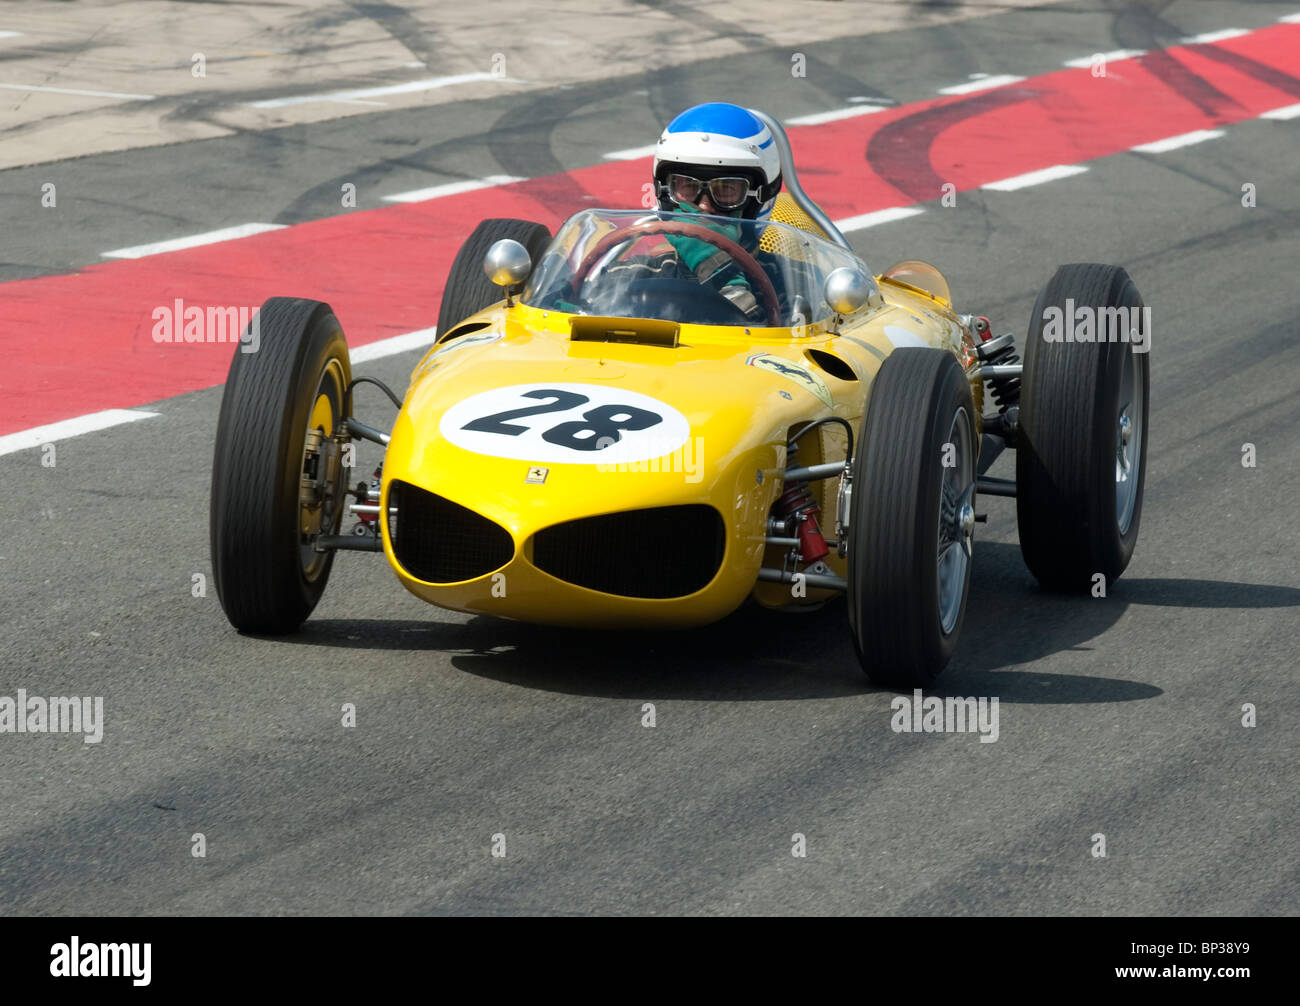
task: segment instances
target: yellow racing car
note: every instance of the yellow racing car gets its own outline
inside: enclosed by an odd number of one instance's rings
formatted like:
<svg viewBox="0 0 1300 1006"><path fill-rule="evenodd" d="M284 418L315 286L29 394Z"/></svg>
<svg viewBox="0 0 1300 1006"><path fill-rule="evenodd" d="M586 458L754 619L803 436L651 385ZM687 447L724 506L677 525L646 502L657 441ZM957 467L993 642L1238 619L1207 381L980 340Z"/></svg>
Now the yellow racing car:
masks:
<svg viewBox="0 0 1300 1006"><path fill-rule="evenodd" d="M846 594L848 622L863 668L875 684L909 688L930 685L953 654L964 619L979 495L1015 496L1022 555L1045 587L1078 591L1121 575L1133 552L1143 502L1150 346L1121 323L1061 336L1061 313L1123 320L1144 306L1123 268L1090 264L1061 267L1038 297L1020 361L1011 333L994 337L985 318L957 312L941 272L916 260L874 274L798 184L785 134L771 119L786 183L769 221L741 221L657 210L586 209L570 217L553 237L539 223L487 219L470 235L449 271L436 342L415 367L391 433L354 416L354 380L342 327L326 303L274 297L260 309L260 351L234 354L219 418L211 493L211 548L216 588L231 625L250 634L297 630L321 597L336 551L382 551L405 588L443 608L570 627L688 627L719 620L749 599L770 608L818 604ZM661 266L665 242L702 241L724 255L760 305L754 318L705 282ZM357 437L384 447L381 477L352 482ZM1005 447L1017 451L1014 481L984 474Z"/></svg>

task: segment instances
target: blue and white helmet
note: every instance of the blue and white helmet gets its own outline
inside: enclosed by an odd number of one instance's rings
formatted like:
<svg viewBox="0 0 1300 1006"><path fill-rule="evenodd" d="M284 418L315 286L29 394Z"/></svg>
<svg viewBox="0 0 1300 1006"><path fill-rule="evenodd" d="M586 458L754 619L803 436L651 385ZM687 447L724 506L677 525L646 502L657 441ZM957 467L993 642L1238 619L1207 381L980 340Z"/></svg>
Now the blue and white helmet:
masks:
<svg viewBox="0 0 1300 1006"><path fill-rule="evenodd" d="M771 130L748 110L730 103L713 102L695 106L682 112L668 124L658 141L653 170L657 196L661 210L672 210L680 208L667 186L668 175L674 173L686 174L702 180L737 175L749 178L756 195L751 195L738 212L746 219L765 219L782 184L779 155Z"/></svg>

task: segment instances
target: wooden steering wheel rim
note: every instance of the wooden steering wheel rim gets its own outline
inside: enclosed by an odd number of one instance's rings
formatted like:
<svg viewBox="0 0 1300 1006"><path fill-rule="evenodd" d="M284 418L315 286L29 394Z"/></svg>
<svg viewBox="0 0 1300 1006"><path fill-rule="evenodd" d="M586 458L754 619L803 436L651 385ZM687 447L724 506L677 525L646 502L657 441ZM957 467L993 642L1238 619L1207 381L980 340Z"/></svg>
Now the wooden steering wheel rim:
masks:
<svg viewBox="0 0 1300 1006"><path fill-rule="evenodd" d="M649 220L624 229L611 232L599 240L576 270L573 282L575 292L581 287L593 267L612 248L619 244L650 235L667 234L696 238L719 249L732 257L746 277L755 284L766 312L769 327L779 327L780 319L779 298L770 278L751 254L734 241L706 227L681 221Z"/></svg>

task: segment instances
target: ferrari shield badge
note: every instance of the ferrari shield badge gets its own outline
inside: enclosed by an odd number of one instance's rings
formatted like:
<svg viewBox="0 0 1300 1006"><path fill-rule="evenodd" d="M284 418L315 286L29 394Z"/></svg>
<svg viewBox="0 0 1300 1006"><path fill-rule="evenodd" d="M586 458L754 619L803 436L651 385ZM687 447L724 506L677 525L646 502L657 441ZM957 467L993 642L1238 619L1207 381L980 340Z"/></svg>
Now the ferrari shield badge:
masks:
<svg viewBox="0 0 1300 1006"><path fill-rule="evenodd" d="M817 375L786 358L768 353L757 353L747 357L746 364L771 372L794 382L828 406L832 406L832 398L828 386Z"/></svg>

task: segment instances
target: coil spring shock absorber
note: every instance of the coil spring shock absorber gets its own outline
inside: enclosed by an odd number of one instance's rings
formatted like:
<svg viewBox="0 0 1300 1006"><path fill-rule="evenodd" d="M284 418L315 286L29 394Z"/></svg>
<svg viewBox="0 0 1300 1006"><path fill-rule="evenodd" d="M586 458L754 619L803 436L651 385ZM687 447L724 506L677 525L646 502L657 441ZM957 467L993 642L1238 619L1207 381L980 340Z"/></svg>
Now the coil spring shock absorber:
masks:
<svg viewBox="0 0 1300 1006"><path fill-rule="evenodd" d="M816 516L820 511L820 507L813 498L806 481L786 482L782 494L774 504L774 509L778 519L794 525L794 533L799 541L799 553L803 563L812 564L822 560L830 551L823 536Z"/></svg>
<svg viewBox="0 0 1300 1006"><path fill-rule="evenodd" d="M1013 365L1021 362L1014 346L1014 334L1009 332L977 345L977 353L982 363L990 365ZM1002 377L988 377L987 382L993 398L1000 412L1005 413L1011 406L1018 406L1021 381L1019 377Z"/></svg>
<svg viewBox="0 0 1300 1006"><path fill-rule="evenodd" d="M368 484L364 480L358 483L353 493L361 503L370 505L379 504L381 497L382 464L375 469L371 480ZM353 534L362 535L370 534L377 538L381 535L378 523L379 513L363 512L356 514L359 523L353 529Z"/></svg>

